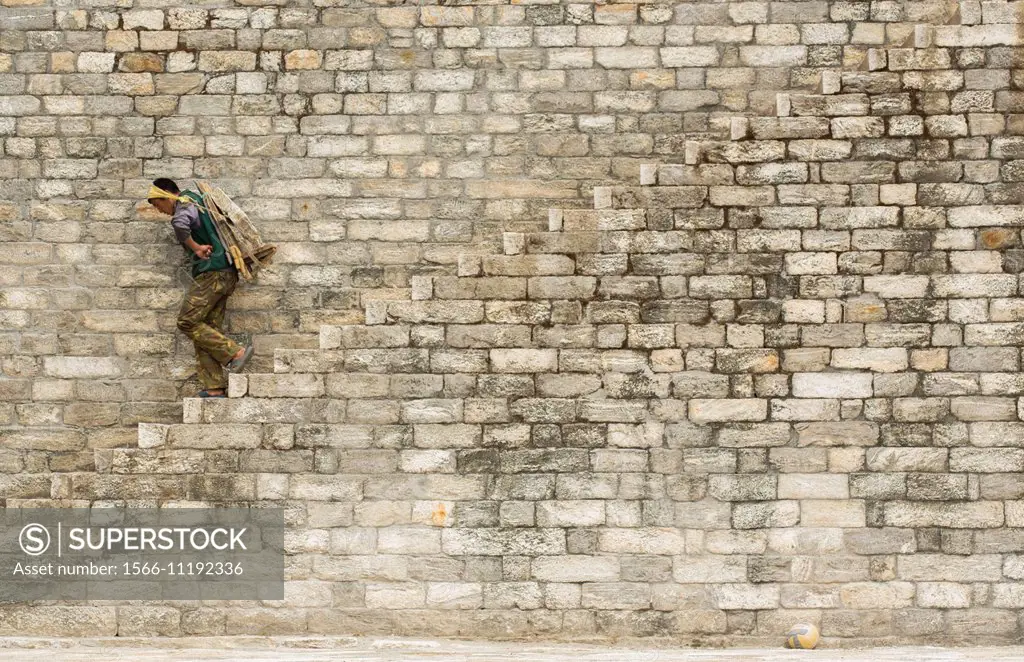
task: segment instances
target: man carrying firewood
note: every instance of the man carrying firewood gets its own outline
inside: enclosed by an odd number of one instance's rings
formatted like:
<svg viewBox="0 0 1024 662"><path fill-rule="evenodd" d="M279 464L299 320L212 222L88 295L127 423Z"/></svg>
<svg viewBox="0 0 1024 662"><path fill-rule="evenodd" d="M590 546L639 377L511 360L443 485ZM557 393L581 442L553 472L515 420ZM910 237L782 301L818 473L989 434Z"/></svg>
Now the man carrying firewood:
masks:
<svg viewBox="0 0 1024 662"><path fill-rule="evenodd" d="M230 261L227 253L200 195L191 191L182 192L172 179L160 178L152 182L147 201L162 213L169 216L178 242L193 254L191 265L192 283L178 314L177 327L193 341L198 362L197 375L204 388L198 393L198 397L226 397L226 379L223 368L233 372L240 371L251 357L254 349L251 343L243 347L223 334L222 330L227 300L234 290L238 280L238 273Z"/></svg>

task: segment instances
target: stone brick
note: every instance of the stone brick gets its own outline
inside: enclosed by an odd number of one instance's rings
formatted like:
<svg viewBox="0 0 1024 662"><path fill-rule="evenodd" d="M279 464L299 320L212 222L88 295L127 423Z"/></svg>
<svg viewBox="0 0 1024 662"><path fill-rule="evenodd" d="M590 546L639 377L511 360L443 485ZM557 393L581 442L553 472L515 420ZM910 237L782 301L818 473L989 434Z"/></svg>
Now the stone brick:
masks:
<svg viewBox="0 0 1024 662"><path fill-rule="evenodd" d="M531 569L533 577L541 581L558 582L616 582L620 577L620 564L617 559L610 557L599 557L576 555L562 556L537 557L531 561Z"/></svg>
<svg viewBox="0 0 1024 662"><path fill-rule="evenodd" d="M939 581L954 582L998 581L1001 574L1001 564L999 555L975 555L964 557L948 555L919 553L911 555L901 555L897 560L897 570L900 578L912 581L935 582Z"/></svg>
<svg viewBox="0 0 1024 662"><path fill-rule="evenodd" d="M778 490L780 499L843 499L849 497L848 477L842 475L820 474L785 474L779 476Z"/></svg>
<svg viewBox="0 0 1024 662"><path fill-rule="evenodd" d="M84 73L108 73L113 71L116 57L116 53L86 52L78 53L77 60L77 70Z"/></svg>
<svg viewBox="0 0 1024 662"><path fill-rule="evenodd" d="M548 372L557 370L557 351L552 349L537 350L523 349L505 349L501 350L491 350L490 355L491 362L496 372L511 372L515 373L528 372Z"/></svg>
<svg viewBox="0 0 1024 662"><path fill-rule="evenodd" d="M839 369L864 369L876 372L898 372L908 369L908 357L907 350L903 348L857 348L855 349L837 349L832 352L832 366Z"/></svg>
<svg viewBox="0 0 1024 662"><path fill-rule="evenodd" d="M149 30L159 30L163 29L164 23L164 16L162 11L158 10L132 10L122 14L122 25L125 30L132 30L142 28Z"/></svg>
<svg viewBox="0 0 1024 662"><path fill-rule="evenodd" d="M365 601L368 608L389 609L406 609L420 607L424 607L426 602L426 594L425 587L421 584L413 582L393 582L384 584L372 583L366 585Z"/></svg>
<svg viewBox="0 0 1024 662"><path fill-rule="evenodd" d="M767 401L760 399L733 400L703 399L694 399L689 402L689 419L698 423L722 421L758 421L767 419Z"/></svg>
<svg viewBox="0 0 1024 662"><path fill-rule="evenodd" d="M778 586L768 585L723 584L713 588L715 605L721 609L773 609L778 607L780 597Z"/></svg>
<svg viewBox="0 0 1024 662"><path fill-rule="evenodd" d="M845 584L840 591L842 603L844 607L855 609L891 609L906 608L914 605L915 585L910 582L866 582Z"/></svg>
<svg viewBox="0 0 1024 662"><path fill-rule="evenodd" d="M873 380L870 374L860 373L795 373L792 379L794 396L808 398L864 398L871 397Z"/></svg>
<svg viewBox="0 0 1024 662"><path fill-rule="evenodd" d="M220 448L258 448L262 442L262 431L258 425L237 424L239 425L220 425L214 428L201 425L171 425L167 433L166 442L169 447L184 448L213 449Z"/></svg>
<svg viewBox="0 0 1024 662"><path fill-rule="evenodd" d="M885 525L906 527L937 526L952 528L987 528L1003 526L1004 521L1002 503L996 502L953 503L901 502L894 501L886 504L883 517ZM939 579L939 577L929 577L929 579Z"/></svg>
<svg viewBox="0 0 1024 662"><path fill-rule="evenodd" d="M673 558L673 578L676 582L685 583L722 583L745 582L747 574L747 565L743 557L729 556L678 556Z"/></svg>
<svg viewBox="0 0 1024 662"><path fill-rule="evenodd" d="M879 429L877 424L865 421L844 421L833 423L807 423L795 425L798 435L798 441L800 445L831 446L872 446L878 443L879 437Z"/></svg>
<svg viewBox="0 0 1024 662"><path fill-rule="evenodd" d="M650 528L643 527L627 529L602 528L598 532L598 548L601 552L623 554L648 554L671 555L683 554L686 550L685 538L682 532L672 528Z"/></svg>
<svg viewBox="0 0 1024 662"><path fill-rule="evenodd" d="M540 556L565 553L565 536L563 531L558 529L537 530L533 529L446 529L442 531L442 548L445 553L455 555L497 555L508 554Z"/></svg>
<svg viewBox="0 0 1024 662"><path fill-rule="evenodd" d="M123 362L115 357L57 356L43 358L43 369L46 375L53 377L67 379L96 379L121 377L124 373Z"/></svg>
<svg viewBox="0 0 1024 662"><path fill-rule="evenodd" d="M853 527L860 528L866 526L866 507L865 502L857 500L814 500L808 499L800 502L800 521L802 526L817 527Z"/></svg>
<svg viewBox="0 0 1024 662"><path fill-rule="evenodd" d="M544 527L572 527L595 526L603 524L605 520L605 512L604 501L560 501L558 502L541 502L537 504L536 516L538 525Z"/></svg>
<svg viewBox="0 0 1024 662"><path fill-rule="evenodd" d="M250 71L256 68L256 53L241 51L203 51L199 54L198 67L200 71L214 72L237 71Z"/></svg>
<svg viewBox="0 0 1024 662"><path fill-rule="evenodd" d="M319 51L300 49L287 52L284 59L286 70L307 70L320 68L322 61L322 55Z"/></svg>
<svg viewBox="0 0 1024 662"><path fill-rule="evenodd" d="M683 47L665 47L660 49L660 55L662 66L671 67L705 67L714 66L719 63L720 56L717 49L712 46L687 46Z"/></svg>

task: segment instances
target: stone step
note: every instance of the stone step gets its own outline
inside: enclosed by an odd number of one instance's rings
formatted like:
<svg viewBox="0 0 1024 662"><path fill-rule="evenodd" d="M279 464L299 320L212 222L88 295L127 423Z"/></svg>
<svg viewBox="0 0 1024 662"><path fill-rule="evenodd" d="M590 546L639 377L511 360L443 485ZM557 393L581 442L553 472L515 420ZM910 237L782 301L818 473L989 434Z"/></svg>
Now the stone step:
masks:
<svg viewBox="0 0 1024 662"><path fill-rule="evenodd" d="M780 93L777 97L777 116L781 117L798 116L822 116L827 117L850 116L861 116L868 115L870 111L870 99L867 94L859 93L837 94L833 95L786 93Z"/></svg>
<svg viewBox="0 0 1024 662"><path fill-rule="evenodd" d="M893 71L854 71L850 72L842 72L839 92L845 94L896 94L905 92L900 74Z"/></svg>
<svg viewBox="0 0 1024 662"><path fill-rule="evenodd" d="M699 208L705 203L707 196L707 186L671 186L654 185L650 186L611 186L594 188L594 209L640 210L645 208L668 209Z"/></svg>
<svg viewBox="0 0 1024 662"><path fill-rule="evenodd" d="M921 92L966 93L972 90L963 90L963 72L953 67L924 67L919 61L890 61L899 69L867 72L842 72L841 92L833 94L784 92L776 95L776 117L807 116L837 117L846 116L884 116L897 114L888 110L894 98L906 98L908 103L903 113L924 116L947 114L946 110L914 108L909 103L910 97ZM986 94L979 89L975 94ZM988 92L988 96L995 96L994 92Z"/></svg>
<svg viewBox="0 0 1024 662"><path fill-rule="evenodd" d="M569 256L514 255L510 256L499 255L481 257L478 272L483 275L490 276L541 276L568 275L574 273L576 264ZM640 214L645 222L647 210L641 210ZM550 231L563 231L560 229Z"/></svg>
<svg viewBox="0 0 1024 662"><path fill-rule="evenodd" d="M897 170L902 181L911 182L954 184L962 179L959 168L945 164L938 164L921 157L912 140L927 133L937 137L961 138L972 134L986 140L1005 126L1004 118L998 113L971 113L928 117L902 116L888 118L864 117L834 118L830 123L830 134L838 137L774 140L733 140L731 149L726 143L696 144L690 148L690 157L697 161L726 159L747 162L735 166L735 184L739 186L765 184L791 184L787 179L755 181L749 177L752 170L800 164L829 169L833 174L849 170L851 177L821 174L822 181L833 183L866 184L897 184ZM709 205L714 206L722 205L723 201L715 196L715 191L729 187L713 186L709 188ZM985 201L993 203L1010 202L1015 199L991 195ZM973 202L981 203L986 193L976 184L977 192ZM991 140L991 151L1001 150L999 137ZM771 127L763 128L763 135L773 135ZM730 206L726 199L723 206Z"/></svg>
<svg viewBox="0 0 1024 662"><path fill-rule="evenodd" d="M318 423L340 420L344 415L343 404L326 399L300 398L265 398L245 397L241 398L183 398L183 424L217 423L217 426L194 426L207 428L211 439L216 437L218 428L225 424L252 425L262 423L292 423L301 422ZM235 443L248 443L251 438L240 432Z"/></svg>
<svg viewBox="0 0 1024 662"><path fill-rule="evenodd" d="M409 325L369 326L358 324L350 325L325 325L321 326L319 337L319 347L324 350L344 348L374 348L407 347L411 344Z"/></svg>
<svg viewBox="0 0 1024 662"><path fill-rule="evenodd" d="M429 366L429 350L426 346L414 347L398 347L365 348L320 350L314 349L293 349L279 350L275 354L275 370L272 374L305 373L327 374L333 372L382 372L390 369L399 372L417 372L419 366ZM416 331L420 343L436 347L443 338L443 328L430 326Z"/></svg>
<svg viewBox="0 0 1024 662"><path fill-rule="evenodd" d="M138 449L173 449L212 450L230 448L240 449L261 447L271 429L255 423L206 425L198 420L177 424L140 423L138 429ZM194 401L204 402L200 399L186 398L186 408L191 409L192 414L202 410L202 406L197 407ZM223 398L218 400L226 402Z"/></svg>
<svg viewBox="0 0 1024 662"><path fill-rule="evenodd" d="M164 448L140 449L134 448L96 449L95 454L96 472L102 474L159 477L163 475L215 475L221 481L227 474L255 476L256 499L304 498L298 493L316 485L320 494L327 496L330 483L345 484L360 475L381 476L401 470L413 473L437 472L452 473L458 461L469 462L478 451L471 449L401 449L397 447L398 438L375 437L367 426L319 425L315 426L279 426L272 440L260 448L226 448L212 449ZM428 432L421 426L420 437L427 438ZM415 426L408 426L411 437L416 431ZM294 490L286 491L290 483Z"/></svg>
<svg viewBox="0 0 1024 662"><path fill-rule="evenodd" d="M733 184L734 180L733 170L726 164L707 164L691 165L676 163L663 163L659 164L640 164L640 186L708 186Z"/></svg>
<svg viewBox="0 0 1024 662"><path fill-rule="evenodd" d="M368 372L302 373L260 373L239 376L229 398L296 398L367 399L378 398L407 399L440 398L450 391L465 392L471 388L464 382L476 380L475 373L446 371L440 372L372 373ZM466 328L474 335L461 342L462 347L453 349L471 348L480 350L473 355L476 370L492 363L502 366L503 356L509 352L499 352L489 355L486 347L514 350L529 348L533 343L528 325L494 325L478 330L478 324ZM461 379L452 381L449 375L459 375Z"/></svg>
<svg viewBox="0 0 1024 662"><path fill-rule="evenodd" d="M647 229L647 209L643 208L637 209L556 209L549 209L548 230L554 232L562 231L579 232L633 230L640 230ZM484 272L488 273L487 264L484 260ZM647 185L641 180L641 186ZM644 166L640 166L643 174Z"/></svg>
<svg viewBox="0 0 1024 662"><path fill-rule="evenodd" d="M646 165L644 172L645 184L660 181L693 185L698 166L716 167L717 180L710 187L742 183L737 175L741 167L787 160L812 161L849 159L857 146L872 158L917 161L916 153L908 147L901 153L888 154L877 151L884 146L884 139L903 139L923 135L926 127L937 136L947 137L988 136L998 133L1004 124L999 113L991 111L992 96L981 93L954 99L957 106L955 112L924 116L910 113L910 97L889 97L879 103L879 108L886 111L883 116L851 115L830 116L813 114L788 117L740 117L731 119L731 140L695 140L685 142L686 165L670 164ZM830 155L831 150L809 150L817 141L836 146L844 143L845 149L835 155ZM797 102L806 110L827 110L820 106L813 108L802 99ZM701 183L710 181L709 170L705 170ZM819 96L820 103L829 98ZM604 205L610 203L606 193Z"/></svg>
<svg viewBox="0 0 1024 662"><path fill-rule="evenodd" d="M166 425L157 431L148 431L150 445L120 450L197 452L233 450L239 453L263 450L281 450L323 448L331 447L340 449L401 448L401 436L405 431L397 428L434 424L422 423L410 423L406 426L381 426L374 422L345 423L295 422L294 423L218 424L203 423ZM429 416L429 410L420 407L420 418Z"/></svg>
<svg viewBox="0 0 1024 662"><path fill-rule="evenodd" d="M578 260L583 256L602 253L619 253L623 252L616 243L617 238L606 233L590 232L539 232L537 233L523 233L523 250L528 254L540 255L549 254L555 254L571 256Z"/></svg>
<svg viewBox="0 0 1024 662"><path fill-rule="evenodd" d="M540 280L549 276L538 275L536 276L493 276L463 277L435 277L434 284L434 300L480 300L484 301L501 300L517 301L535 297L530 295L537 294ZM565 277L571 277L573 270Z"/></svg>
<svg viewBox="0 0 1024 662"><path fill-rule="evenodd" d="M892 48L886 50L884 59L886 72L874 72L878 73L894 73L910 71L943 70L958 70L953 49L939 48Z"/></svg>
<svg viewBox="0 0 1024 662"><path fill-rule="evenodd" d="M433 401L420 401L406 410L408 416L416 421L400 426L388 425L375 421L353 423L296 421L285 423L262 423L244 424L211 422L164 425L159 437L155 431L148 433L149 446L143 447L141 434L139 448L125 449L96 449L97 466L114 473L133 472L125 469L133 465L141 472L159 473L158 467L166 467L168 462L180 461L184 466L195 467L201 458L218 462L222 470L226 451L233 451L233 458L258 458L289 451L308 453L314 448L367 449L384 447L398 449L403 435L415 433L415 426L438 425L427 421L432 418L452 419L452 415ZM239 469L261 472L271 470L267 467L247 466L244 459ZM294 467L290 469L279 468L272 471L319 470L312 467ZM122 451L113 455L112 450Z"/></svg>
<svg viewBox="0 0 1024 662"><path fill-rule="evenodd" d="M786 155L786 143L780 140L732 140L730 141L687 141L685 145L685 157L688 165L694 165L702 163L713 163L733 165L782 161Z"/></svg>
<svg viewBox="0 0 1024 662"><path fill-rule="evenodd" d="M824 117L755 117L747 118L732 118L731 127L731 140L794 140L824 138L829 136L831 127L830 120ZM729 167L724 165L718 167Z"/></svg>
<svg viewBox="0 0 1024 662"><path fill-rule="evenodd" d="M177 475L169 471L183 461L177 457L177 463L156 460L153 465L154 472L144 465L128 466L139 470L130 472L69 472L60 474L65 481L68 498L56 503L23 504L23 507L71 507L82 500L87 502L86 508L108 505L155 508L162 507L201 508L224 507L249 508L257 497L256 487L261 477L256 474L238 474L235 470L225 467L217 467L218 472L204 471L197 474L186 473ZM124 497L133 494L148 495L139 499ZM15 507L10 502L7 507Z"/></svg>
<svg viewBox="0 0 1024 662"><path fill-rule="evenodd" d="M961 24L1010 24L1019 25L1024 14L1024 8L1019 0L985 0L980 3L976 0L961 0L960 6Z"/></svg>
<svg viewBox="0 0 1024 662"><path fill-rule="evenodd" d="M384 301L374 302L375 306L372 317L368 308L366 324L376 325L405 322L415 324L439 324L454 323L463 324L476 323L483 320L484 305L482 301L455 301L418 300L414 301Z"/></svg>
<svg viewBox="0 0 1024 662"><path fill-rule="evenodd" d="M204 450L190 449L134 448L116 448L112 449L97 449L93 452L97 474L122 474L126 475L159 474L180 475L213 473L223 463L225 450L214 451L220 457L210 458Z"/></svg>
<svg viewBox="0 0 1024 662"><path fill-rule="evenodd" d="M341 371L344 367L345 355L344 351L335 349L297 349L288 348L274 350L274 374L299 373L315 373L324 374ZM229 389L231 377L229 374Z"/></svg>
<svg viewBox="0 0 1024 662"><path fill-rule="evenodd" d="M724 448L793 445L794 433L802 436L808 423L871 435L868 446L877 443L878 425L861 419L840 421L850 402L879 397L897 410L975 425L986 422L1018 421L1017 408L1021 402L1018 385L1002 396L951 395L920 397L909 391L879 393L879 389L892 389L876 377L906 368L909 352L904 348L883 348L870 353L851 347L843 355L841 370L787 374L788 380L771 382L777 395L743 396L731 390L729 375L699 371L666 372L638 378L637 372L602 372L581 380L578 376L551 374L527 393L528 382L491 383L492 397L312 400L317 417L304 418L283 400L245 398L204 404L201 421L140 430L136 458L143 473L162 473L144 461L160 462L160 451L170 459L194 463L199 457L187 451L245 451L328 447L348 449L386 446L392 448L480 448L480 435L491 436L491 448L509 450L508 443L529 444L531 427L554 423L586 423L596 432L620 434L618 448L661 446L666 424L676 424L690 434ZM778 357L764 351L736 363L750 371L772 372L778 369ZM129 473L113 466L134 460L100 453L96 459L100 470L109 473ZM237 421L243 409L257 420L242 424ZM635 365L619 352L617 368Z"/></svg>
<svg viewBox="0 0 1024 662"><path fill-rule="evenodd" d="M998 46L1018 46L1024 44L1024 32L1020 28L1020 23L1007 22L1009 23L989 23L982 25L960 25L930 26L931 42L935 47L962 48L978 48Z"/></svg>

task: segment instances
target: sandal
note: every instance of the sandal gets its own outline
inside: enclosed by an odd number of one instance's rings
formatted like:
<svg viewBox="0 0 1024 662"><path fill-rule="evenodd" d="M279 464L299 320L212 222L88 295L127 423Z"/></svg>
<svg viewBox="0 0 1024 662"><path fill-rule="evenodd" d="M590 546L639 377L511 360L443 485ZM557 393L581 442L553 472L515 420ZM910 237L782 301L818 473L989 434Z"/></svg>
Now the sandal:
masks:
<svg viewBox="0 0 1024 662"><path fill-rule="evenodd" d="M212 394L207 390L205 389L198 392L197 397L204 398L227 398L226 391L219 394Z"/></svg>
<svg viewBox="0 0 1024 662"><path fill-rule="evenodd" d="M226 364L227 370L231 372L237 372L242 369L251 357L254 351L254 346L250 344L244 347L243 355L237 359L233 359Z"/></svg>

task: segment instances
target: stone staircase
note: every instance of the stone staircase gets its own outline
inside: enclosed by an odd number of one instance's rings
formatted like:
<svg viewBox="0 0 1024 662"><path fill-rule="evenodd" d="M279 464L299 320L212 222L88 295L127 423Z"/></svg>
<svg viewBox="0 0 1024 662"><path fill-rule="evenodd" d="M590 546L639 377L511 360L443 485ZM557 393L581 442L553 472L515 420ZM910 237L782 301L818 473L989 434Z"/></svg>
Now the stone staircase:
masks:
<svg viewBox="0 0 1024 662"><path fill-rule="evenodd" d="M96 450L99 474L72 474L65 491L69 499L116 499L124 483L145 481L155 502L282 504L290 515L287 611L266 618L268 632L298 618L304 631L509 635L637 635L775 637L798 619L817 622L827 637L880 641L964 638L983 623L992 642L1018 637L1019 573L1007 559L1023 551L1024 512L1006 471L1024 472L1024 429L1016 410L1024 385L1016 374L1022 328L1018 251L1024 199L1019 180L1021 94L1000 88L993 64L1024 42L1013 3L964 2L956 25L920 26L904 45L870 50L863 70L825 72L818 94L780 93L775 117L735 117L730 140L690 140L680 163L643 165L638 185L597 187L592 209L551 209L548 232L504 234L504 255L463 255L456 275L413 278L409 300L368 300L363 324L322 327L319 349L275 351L273 373L231 375L227 400L186 399L182 425L140 424L137 447Z"/></svg>

